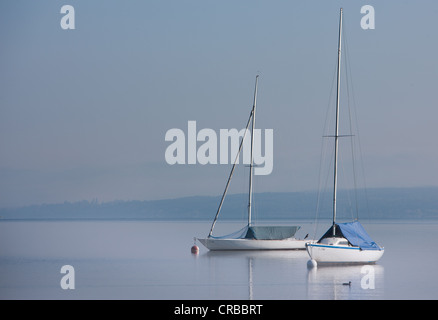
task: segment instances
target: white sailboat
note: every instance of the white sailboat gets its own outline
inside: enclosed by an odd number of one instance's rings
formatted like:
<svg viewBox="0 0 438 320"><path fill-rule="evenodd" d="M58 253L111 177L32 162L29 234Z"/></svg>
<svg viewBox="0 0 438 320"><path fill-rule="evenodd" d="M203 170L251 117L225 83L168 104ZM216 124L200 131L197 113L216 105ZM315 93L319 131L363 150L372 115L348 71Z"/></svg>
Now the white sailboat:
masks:
<svg viewBox="0 0 438 320"><path fill-rule="evenodd" d="M301 226L254 226L251 219L252 209L253 183L253 170L254 166L253 159L254 135L257 94L258 76L256 77L253 106L247 124L246 129L233 165L223 194L209 233L207 238L197 238L204 246L210 250L281 250L300 249L304 250L306 244L311 240L299 239L295 239L295 235ZM249 182L248 203L248 221L246 226L232 234L217 237L213 235L213 230L219 215L233 175L239 155L242 149L243 143L250 124L251 124L251 149Z"/></svg>
<svg viewBox="0 0 438 320"><path fill-rule="evenodd" d="M335 133L333 137L335 139L334 162L333 210L333 221L332 225L326 233L315 243L310 243L305 246L311 259L311 265L322 263L374 263L380 259L384 252L384 248L379 246L372 240L358 220L347 223L336 223L336 216L337 179L338 155L338 149L339 129L340 82L342 25L342 18L343 12L341 7L340 11L339 30L337 77L336 119Z"/></svg>

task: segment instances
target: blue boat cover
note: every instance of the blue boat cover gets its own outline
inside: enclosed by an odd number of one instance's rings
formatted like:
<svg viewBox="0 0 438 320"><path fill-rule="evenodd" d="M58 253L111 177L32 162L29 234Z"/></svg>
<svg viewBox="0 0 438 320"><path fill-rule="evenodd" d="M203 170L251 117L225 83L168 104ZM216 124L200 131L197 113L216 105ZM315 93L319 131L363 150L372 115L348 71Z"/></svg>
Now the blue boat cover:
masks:
<svg viewBox="0 0 438 320"><path fill-rule="evenodd" d="M211 236L211 238L218 239L244 239L267 240L280 240L290 238L294 236L296 232L300 229L300 226L247 226L231 234L224 236L217 237Z"/></svg>
<svg viewBox="0 0 438 320"><path fill-rule="evenodd" d="M345 223L337 223L343 235L353 246L357 246L364 250L382 250L371 238L367 233L358 220L353 222Z"/></svg>

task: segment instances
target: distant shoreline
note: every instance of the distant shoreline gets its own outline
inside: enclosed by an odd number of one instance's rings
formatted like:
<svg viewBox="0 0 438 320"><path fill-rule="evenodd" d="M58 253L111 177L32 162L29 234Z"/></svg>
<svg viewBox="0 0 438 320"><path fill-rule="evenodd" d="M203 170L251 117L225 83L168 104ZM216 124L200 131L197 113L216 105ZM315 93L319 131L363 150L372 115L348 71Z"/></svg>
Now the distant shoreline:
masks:
<svg viewBox="0 0 438 320"><path fill-rule="evenodd" d="M214 218L220 198L219 196L192 196L173 199L145 201L136 200L130 201L118 201L99 203L95 201L83 201L36 205L14 208L0 208L0 221L23 220L140 220L163 221L210 221ZM433 219L438 218L438 187L419 187L417 188L374 188L365 190L359 190L353 194L351 190L340 190L338 197L338 214L340 218L350 219L355 218L357 209L359 219ZM254 198L254 218L263 221L268 220L315 219L318 197L318 192L305 191L307 192L293 192L255 193ZM220 220L239 220L246 216L246 194L232 194L227 196L220 215ZM330 219L331 209L331 197L329 192L320 193L318 219ZM341 199L349 199L343 203ZM358 201L354 202L356 196Z"/></svg>
<svg viewBox="0 0 438 320"><path fill-rule="evenodd" d="M173 220L169 219L165 220L141 218L102 218L98 219L94 218L35 218L1 219L0 217L0 223L15 222L146 222L169 223L211 223L211 220L201 219L177 219ZM407 223L405 224L414 223L421 223L426 224L430 222L434 223L438 222L438 217L431 218L378 218L368 219L370 218L361 219L361 224L365 225L368 224L380 224ZM323 224L332 222L330 219L320 219L316 222L315 219L297 218L292 218L288 220L278 219L263 220L265 219L256 220L259 225L268 225L273 222L292 223L296 224L303 223L311 224L316 223ZM221 223L238 223L242 221L238 219L232 220L221 220Z"/></svg>

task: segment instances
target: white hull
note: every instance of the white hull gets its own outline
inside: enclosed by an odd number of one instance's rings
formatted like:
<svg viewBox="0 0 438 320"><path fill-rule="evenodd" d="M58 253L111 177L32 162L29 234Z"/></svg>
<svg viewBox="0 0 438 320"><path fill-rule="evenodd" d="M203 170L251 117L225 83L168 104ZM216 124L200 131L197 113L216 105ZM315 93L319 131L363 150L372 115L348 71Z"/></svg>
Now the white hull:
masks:
<svg viewBox="0 0 438 320"><path fill-rule="evenodd" d="M307 251L311 259L316 261L317 263L348 264L370 264L374 263L380 259L384 253L384 249L378 250L362 250L358 247L339 245L333 245L313 243L306 246Z"/></svg>
<svg viewBox="0 0 438 320"><path fill-rule="evenodd" d="M216 250L303 250L306 248L306 244L311 242L311 240L300 240L292 238L280 240L266 240L244 239L220 239L207 238L203 239L198 239L206 248L213 251Z"/></svg>

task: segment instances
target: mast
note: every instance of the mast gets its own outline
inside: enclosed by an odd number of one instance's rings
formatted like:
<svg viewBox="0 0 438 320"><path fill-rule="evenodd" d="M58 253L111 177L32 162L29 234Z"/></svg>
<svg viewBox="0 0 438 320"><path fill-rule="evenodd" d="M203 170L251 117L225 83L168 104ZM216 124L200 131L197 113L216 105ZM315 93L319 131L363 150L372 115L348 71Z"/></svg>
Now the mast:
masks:
<svg viewBox="0 0 438 320"><path fill-rule="evenodd" d="M217 220L227 193L231 180L242 149L244 142L250 123L252 116L252 112L251 110L245 129L244 134L234 161L230 174L228 179L218 208L214 219L209 233L208 237L211 237L215 224Z"/></svg>
<svg viewBox="0 0 438 320"><path fill-rule="evenodd" d="M258 75L256 77L256 81L253 107L250 113L245 129L243 137L240 143L239 149L237 153L227 182L218 208L210 230L208 237L212 237L212 233L220 212L232 178L237 163L248 131L249 126L252 120L252 127L251 148L251 162L250 182L249 197L248 214L249 212L248 220L248 224L252 223L251 222L251 204L252 196L251 198L252 190L252 177L253 151L252 153L253 147L253 139L254 125L255 127L254 120L256 102Z"/></svg>
<svg viewBox="0 0 438 320"><path fill-rule="evenodd" d="M335 136L334 134L335 142L334 168L334 177L333 200L333 236L335 236L336 228L335 229L336 217L336 207L337 185L337 172L338 150L339 126L339 111L340 89L340 80L341 72L340 74L341 60L341 48L342 26L342 20L343 10L341 7L340 11L339 32L338 49L338 53L337 76L337 85L336 108L336 117Z"/></svg>
<svg viewBox="0 0 438 320"><path fill-rule="evenodd" d="M253 169L253 159L254 139L255 117L257 92L258 80L258 74L256 77L254 94L254 98L252 112L252 119L251 140L251 155L250 164L249 185L249 189L248 210L248 226L252 225L251 224L251 213L252 199Z"/></svg>

